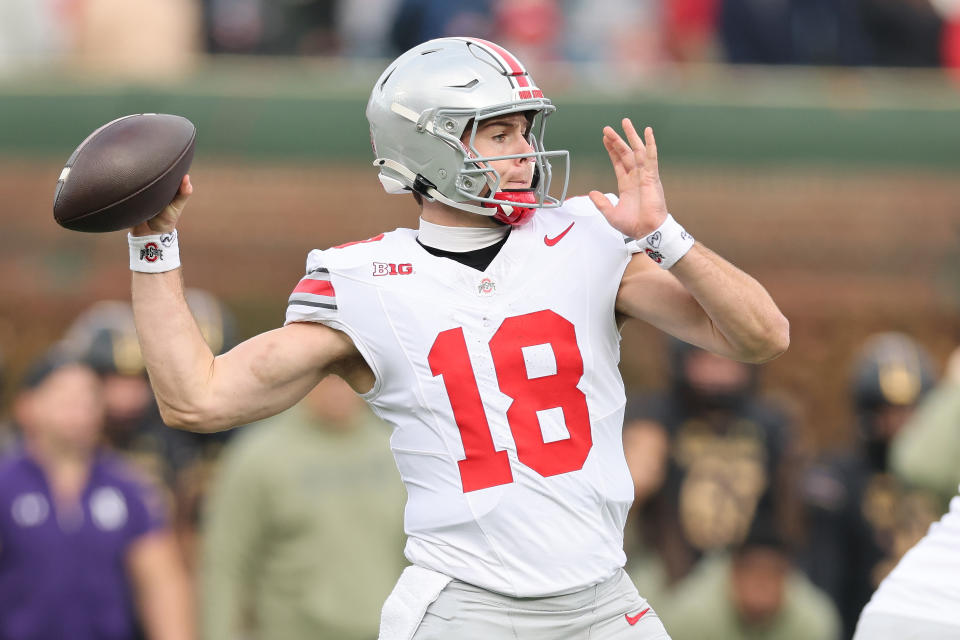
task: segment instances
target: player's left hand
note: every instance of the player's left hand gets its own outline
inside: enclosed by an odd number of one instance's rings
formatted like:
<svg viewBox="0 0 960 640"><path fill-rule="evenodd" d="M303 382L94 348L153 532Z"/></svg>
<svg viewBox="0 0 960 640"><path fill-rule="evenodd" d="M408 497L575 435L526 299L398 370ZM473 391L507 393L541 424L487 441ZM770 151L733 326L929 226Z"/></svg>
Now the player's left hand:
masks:
<svg viewBox="0 0 960 640"><path fill-rule="evenodd" d="M618 181L619 202L614 206L605 195L598 191L591 191L588 196L614 228L632 238L641 238L658 228L664 221L668 214L663 190L659 175L656 141L651 127L646 127L642 139L629 118L623 118L622 125L629 144L609 125L603 128L603 143L609 154Z"/></svg>

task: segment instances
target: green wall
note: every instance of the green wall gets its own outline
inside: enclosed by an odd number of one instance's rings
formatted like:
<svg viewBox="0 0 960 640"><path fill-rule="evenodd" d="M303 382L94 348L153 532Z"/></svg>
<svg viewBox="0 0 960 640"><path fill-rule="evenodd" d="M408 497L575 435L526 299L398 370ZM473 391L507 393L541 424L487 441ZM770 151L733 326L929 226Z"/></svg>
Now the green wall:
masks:
<svg viewBox="0 0 960 640"><path fill-rule="evenodd" d="M766 166L773 162L792 165L960 167L960 84L939 73L871 70L740 69L718 68L670 70L627 86L618 86L581 68L573 76L554 73L539 81L559 107L548 128L548 147L573 149L575 163L606 159L600 140L600 128L630 114L638 125L653 124L662 151L672 164ZM371 157L363 111L369 86L374 82L379 67L301 61L218 60L209 63L181 82L165 85L118 84L53 75L0 82L0 155L67 155L91 130L115 117L136 112L169 112L187 116L199 126L198 156L232 156L257 161L282 159L366 163Z"/></svg>

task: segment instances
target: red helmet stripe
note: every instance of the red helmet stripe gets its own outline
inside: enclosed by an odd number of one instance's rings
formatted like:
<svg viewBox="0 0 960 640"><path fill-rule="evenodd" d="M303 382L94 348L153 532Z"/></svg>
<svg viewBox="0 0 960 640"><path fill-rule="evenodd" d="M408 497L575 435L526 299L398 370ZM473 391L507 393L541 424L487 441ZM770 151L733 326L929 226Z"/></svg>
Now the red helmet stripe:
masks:
<svg viewBox="0 0 960 640"><path fill-rule="evenodd" d="M520 76L526 73L525 69L515 57L505 49L496 44L489 41L477 38L465 38L469 41L484 47L487 49L503 62L510 71L510 75Z"/></svg>
<svg viewBox="0 0 960 640"><path fill-rule="evenodd" d="M509 70L508 75L513 83L515 88L534 88L523 65L507 50L492 42L477 38L464 38L468 41L482 47ZM521 92L521 99L528 99L532 96L522 94L530 92Z"/></svg>

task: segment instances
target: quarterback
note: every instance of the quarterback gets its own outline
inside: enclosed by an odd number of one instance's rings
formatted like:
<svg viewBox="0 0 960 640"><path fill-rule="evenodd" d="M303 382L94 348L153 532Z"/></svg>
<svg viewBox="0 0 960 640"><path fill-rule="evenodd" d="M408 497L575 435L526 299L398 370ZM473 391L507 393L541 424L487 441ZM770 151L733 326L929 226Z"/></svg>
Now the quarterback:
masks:
<svg viewBox="0 0 960 640"><path fill-rule="evenodd" d="M619 193L566 198L568 152L544 149L545 122L555 109L516 57L496 44L473 38L445 38L420 44L391 63L374 85L367 111L379 179L388 193L413 194L422 209L417 229L400 228L354 243L308 253L305 272L289 298L285 324L214 358L184 303L174 227L193 188L186 177L175 200L156 217L130 231L131 247L164 235L163 258L147 264L131 251L133 301L142 348L164 420L179 429L212 431L257 420L291 407L327 374L342 376L392 428L391 447L408 494L405 517L407 567L382 610L380 639L488 638L669 638L663 624L624 574L623 525L634 492L621 442L624 390L618 367L621 324L632 317L723 356L751 362L769 361L788 348L788 323L761 284L694 240L668 212L658 172L657 146L650 127L639 133L628 118L622 121L624 136L607 126L601 135L616 174Z"/></svg>

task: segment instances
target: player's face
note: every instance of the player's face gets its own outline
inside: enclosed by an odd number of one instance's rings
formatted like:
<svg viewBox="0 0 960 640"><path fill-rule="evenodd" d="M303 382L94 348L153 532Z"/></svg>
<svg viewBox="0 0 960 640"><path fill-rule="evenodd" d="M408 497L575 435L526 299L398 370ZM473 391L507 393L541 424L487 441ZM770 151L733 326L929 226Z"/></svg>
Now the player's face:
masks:
<svg viewBox="0 0 960 640"><path fill-rule="evenodd" d="M95 446L99 440L103 426L104 414L104 405L101 382L94 371L85 366L72 364L63 366L49 375L36 389L27 394L25 409L26 427L45 442L60 449L88 450Z"/></svg>
<svg viewBox="0 0 960 640"><path fill-rule="evenodd" d="M762 628L766 626L777 616L783 605L784 592L789 565L783 555L773 550L760 548L748 551L733 562L731 576L732 598L736 609L741 619L748 627Z"/></svg>
<svg viewBox="0 0 960 640"><path fill-rule="evenodd" d="M530 122L524 113L516 113L508 115L484 120L479 123L473 145L481 156L497 156L530 153L534 151L528 140ZM501 175L500 189L526 189L531 187L534 171L534 161L532 157L493 161L488 164ZM470 129L467 130L464 142L469 144Z"/></svg>

